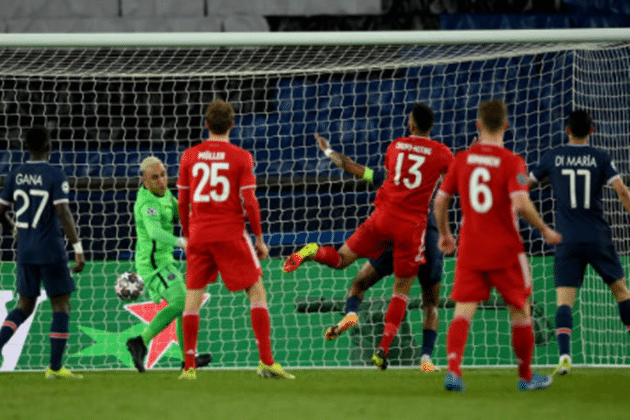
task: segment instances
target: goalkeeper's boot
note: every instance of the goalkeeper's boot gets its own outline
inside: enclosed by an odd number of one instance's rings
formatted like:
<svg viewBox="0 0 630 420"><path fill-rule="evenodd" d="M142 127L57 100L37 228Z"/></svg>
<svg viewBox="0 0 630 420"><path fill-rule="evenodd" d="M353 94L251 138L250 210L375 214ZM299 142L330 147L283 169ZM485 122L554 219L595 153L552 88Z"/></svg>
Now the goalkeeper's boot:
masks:
<svg viewBox="0 0 630 420"><path fill-rule="evenodd" d="M283 369L281 365L277 362L270 366L265 364L261 360L257 369L257 374L262 378L291 379L295 379L294 375L290 374Z"/></svg>
<svg viewBox="0 0 630 420"><path fill-rule="evenodd" d="M183 380L181 379L188 380L196 380L196 372L195 368L190 368L186 370L183 370L178 379Z"/></svg>
<svg viewBox="0 0 630 420"><path fill-rule="evenodd" d="M59 370L54 370L49 366L45 372L45 379L82 379L83 377L82 375L74 373L62 366Z"/></svg>
<svg viewBox="0 0 630 420"><path fill-rule="evenodd" d="M421 359L420 366L421 371L426 372L431 372L438 371L441 369L440 368L434 365L431 358L428 354L424 354Z"/></svg>
<svg viewBox="0 0 630 420"><path fill-rule="evenodd" d="M523 379L519 379L517 384L518 390L522 391L526 391L542 389L548 388L552 384L553 380L551 376L543 376L537 373L532 373L532 379L528 382Z"/></svg>
<svg viewBox="0 0 630 420"><path fill-rule="evenodd" d="M283 272L288 273L295 271L303 262L311 260L317 252L319 245L315 243L309 243L297 252L290 255L285 261L283 267Z"/></svg>
<svg viewBox="0 0 630 420"><path fill-rule="evenodd" d="M205 354L200 354L196 355L195 360L196 369L197 368L201 368L207 366L211 363L212 359L212 355L209 353ZM183 370L185 366L185 362L183 360L181 363L181 369Z"/></svg>
<svg viewBox="0 0 630 420"><path fill-rule="evenodd" d="M378 369L382 370L386 370L388 366L388 363L387 356L384 349L379 347L375 354L371 357L371 361L374 366L378 367Z"/></svg>
<svg viewBox="0 0 630 420"><path fill-rule="evenodd" d="M136 336L138 337L133 337L127 340L126 344L127 348L131 355L135 368L141 373L145 372L144 359L147 354L147 348L141 336Z"/></svg>
<svg viewBox="0 0 630 420"><path fill-rule="evenodd" d="M444 384L445 390L450 391L460 392L464 392L466 388L465 387L462 377L459 376L452 372L448 372L445 377Z"/></svg>
<svg viewBox="0 0 630 420"><path fill-rule="evenodd" d="M553 375L556 375L563 376L569 373L571 369L571 356L566 354L560 356L560 360L558 365L556 369L554 370Z"/></svg>
<svg viewBox="0 0 630 420"><path fill-rule="evenodd" d="M358 321L358 316L355 312L351 312L346 314L342 320L336 324L327 329L325 333L325 340L332 340L336 339L343 333L348 330L357 325Z"/></svg>

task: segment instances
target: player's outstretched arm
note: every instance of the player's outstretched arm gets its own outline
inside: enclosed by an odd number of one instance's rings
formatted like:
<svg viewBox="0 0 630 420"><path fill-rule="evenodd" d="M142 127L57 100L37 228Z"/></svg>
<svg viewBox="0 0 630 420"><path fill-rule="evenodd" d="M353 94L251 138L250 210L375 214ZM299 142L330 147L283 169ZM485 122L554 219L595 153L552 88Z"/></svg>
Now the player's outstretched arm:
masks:
<svg viewBox="0 0 630 420"><path fill-rule="evenodd" d="M453 254L456 249L456 242L452 234L448 220L448 209L451 200L451 196L439 190L433 202L433 208L439 234L438 247L444 254Z"/></svg>
<svg viewBox="0 0 630 420"><path fill-rule="evenodd" d="M530 224L540 232L546 242L552 245L557 245L561 243L562 239L562 235L548 226L546 224L542 219L530 199L526 192L513 194L512 201L512 205L515 211L519 214Z"/></svg>
<svg viewBox="0 0 630 420"><path fill-rule="evenodd" d="M627 211L630 213L630 192L626 186L620 177L615 179L611 184L615 190L621 202Z"/></svg>
<svg viewBox="0 0 630 420"><path fill-rule="evenodd" d="M320 135L315 135L320 150L329 157L334 164L344 171L357 177L363 179L367 168L364 166L355 162L347 156L338 152L332 150L330 147L329 141Z"/></svg>
<svg viewBox="0 0 630 420"><path fill-rule="evenodd" d="M75 254L75 264L72 268L72 272L81 272L83 269L85 264L85 260L83 248L77 233L73 218L67 203L59 203L55 208L63 230L73 247Z"/></svg>

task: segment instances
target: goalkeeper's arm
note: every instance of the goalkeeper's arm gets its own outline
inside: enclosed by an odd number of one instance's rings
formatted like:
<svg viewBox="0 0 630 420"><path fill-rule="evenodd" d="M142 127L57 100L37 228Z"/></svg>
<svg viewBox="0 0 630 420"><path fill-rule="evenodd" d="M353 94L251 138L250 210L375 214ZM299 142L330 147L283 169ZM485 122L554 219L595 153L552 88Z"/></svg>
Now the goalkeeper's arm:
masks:
<svg viewBox="0 0 630 420"><path fill-rule="evenodd" d="M374 170L373 170L355 162L347 156L341 153L331 150L328 140L319 135L315 135L319 147L331 160L336 165L344 171L355 176L378 186L383 182L386 177L385 172L375 174Z"/></svg>
<svg viewBox="0 0 630 420"><path fill-rule="evenodd" d="M157 217L151 217L146 215L146 212L141 212L145 215L143 218L143 222L149 236L152 240L172 246L177 246L182 248L186 248L186 239L182 237L178 237L169 232L162 228Z"/></svg>

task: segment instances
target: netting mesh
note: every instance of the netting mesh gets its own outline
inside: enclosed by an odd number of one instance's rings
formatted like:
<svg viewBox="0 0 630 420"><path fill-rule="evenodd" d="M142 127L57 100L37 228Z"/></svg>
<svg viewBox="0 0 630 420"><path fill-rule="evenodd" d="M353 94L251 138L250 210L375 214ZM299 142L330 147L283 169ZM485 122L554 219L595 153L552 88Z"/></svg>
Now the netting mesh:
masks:
<svg viewBox="0 0 630 420"><path fill-rule="evenodd" d="M137 311L156 309L143 300L125 308L113 291L116 274L131 269L135 237L131 212L139 182L139 162L153 154L164 160L173 187L182 150L204 139L203 110L215 98L227 99L238 114L230 139L254 155L264 231L273 257L263 264L272 320L272 340L276 359L287 366L366 366L380 336L393 281L385 279L367 293L362 307L360 326L333 343L323 341L323 331L339 319L347 289L359 266L338 273L312 263L290 275L280 272L281 259L309 241L340 246L371 212L375 189L340 172L318 151L313 134L318 133L330 139L333 148L370 167L382 165L386 146L395 138L406 134L406 118L414 101L423 101L435 110L436 123L432 135L456 152L468 146L476 135L475 122L479 102L497 97L507 102L511 127L506 136L506 146L524 157L531 168L548 148L565 142L564 127L568 111L581 106L592 112L597 129L592 144L609 149L621 173L630 171L626 136L629 120L628 44L542 44L425 45L166 48L112 48L0 49L0 175L6 175L11 166L26 160L20 140L25 129L33 125L46 125L55 143L51 162L62 166L72 185L71 204L90 263L77 280L79 289L74 297L72 336L68 349L68 366L87 368L118 368L130 366L123 340L140 331L145 322ZM258 361L245 296L228 294L220 285L212 285L202 312L199 350L215 353L215 367L254 367ZM580 297L573 337L576 363L630 364L625 336L609 291L591 274ZM555 307L551 251L525 223L521 224L535 279L536 364L552 364L557 358L553 322ZM499 300L485 304L474 322L464 363L477 366L514 365L507 312ZM422 332L420 288L413 286L410 310L390 353L392 365L412 366L419 361ZM18 370L46 367L49 307L45 302L37 312L19 359ZM452 283L453 259L445 260L439 334L433 361L445 365L445 332L453 310L447 298ZM612 194L606 200L606 213L613 224L619 251L624 255L629 251L626 214ZM5 234L1 246L3 258L0 291L14 290L13 243ZM178 367L178 351L170 336L156 349L151 367ZM553 204L547 187L532 193L547 222L553 223ZM12 309L15 295L5 295L5 308ZM460 218L455 207L450 219Z"/></svg>

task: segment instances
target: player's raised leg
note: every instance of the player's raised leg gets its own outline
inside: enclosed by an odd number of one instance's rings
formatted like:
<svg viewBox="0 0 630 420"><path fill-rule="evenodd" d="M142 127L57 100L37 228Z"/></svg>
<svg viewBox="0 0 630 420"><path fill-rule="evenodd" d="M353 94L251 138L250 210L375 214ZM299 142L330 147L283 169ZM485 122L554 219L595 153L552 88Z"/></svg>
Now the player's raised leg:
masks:
<svg viewBox="0 0 630 420"><path fill-rule="evenodd" d="M12 337L20 326L32 313L34 309L36 301L36 298L19 295L17 307L10 312L9 313L0 327L0 355L4 346Z"/></svg>
<svg viewBox="0 0 630 420"><path fill-rule="evenodd" d="M312 260L319 263L334 269L343 269L347 267L359 257L345 244L337 251L334 247L328 246L320 246L315 243L310 243L297 252L290 255L285 261L283 265L283 272L288 273L294 271L301 266L304 262Z"/></svg>

